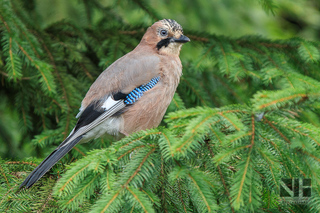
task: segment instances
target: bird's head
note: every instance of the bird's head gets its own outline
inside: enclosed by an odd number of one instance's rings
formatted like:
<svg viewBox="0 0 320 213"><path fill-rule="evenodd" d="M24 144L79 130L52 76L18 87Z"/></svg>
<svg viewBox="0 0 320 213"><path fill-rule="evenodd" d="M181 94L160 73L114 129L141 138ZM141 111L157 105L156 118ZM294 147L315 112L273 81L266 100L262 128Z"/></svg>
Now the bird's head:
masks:
<svg viewBox="0 0 320 213"><path fill-rule="evenodd" d="M151 27L149 27L147 31L143 37L142 40L143 44L145 42L149 45L156 49L160 54L172 55L179 55L182 44L190 41L190 39L184 35L183 34L183 30L180 24L178 24L175 20L169 19L164 19L154 23Z"/></svg>

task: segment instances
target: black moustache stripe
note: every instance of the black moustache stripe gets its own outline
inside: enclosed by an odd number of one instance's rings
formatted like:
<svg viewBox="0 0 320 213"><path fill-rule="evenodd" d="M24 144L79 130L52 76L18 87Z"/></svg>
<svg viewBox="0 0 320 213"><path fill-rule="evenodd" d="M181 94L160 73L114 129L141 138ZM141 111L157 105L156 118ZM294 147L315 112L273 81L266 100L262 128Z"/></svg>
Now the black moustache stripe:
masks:
<svg viewBox="0 0 320 213"><path fill-rule="evenodd" d="M165 38L167 39L162 39L162 40L158 42L156 46L158 50L162 47L164 46L167 47L170 43L172 38Z"/></svg>

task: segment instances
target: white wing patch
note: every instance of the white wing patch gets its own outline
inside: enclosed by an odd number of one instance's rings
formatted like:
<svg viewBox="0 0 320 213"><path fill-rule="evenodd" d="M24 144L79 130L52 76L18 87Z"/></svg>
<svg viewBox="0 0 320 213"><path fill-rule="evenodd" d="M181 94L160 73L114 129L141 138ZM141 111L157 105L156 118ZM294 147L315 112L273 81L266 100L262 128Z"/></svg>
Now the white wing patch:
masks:
<svg viewBox="0 0 320 213"><path fill-rule="evenodd" d="M110 96L109 96L106 101L105 101L101 107L105 109L106 110L110 109L110 108L120 101L121 100L116 101Z"/></svg>
<svg viewBox="0 0 320 213"><path fill-rule="evenodd" d="M106 110L110 109L113 106L121 100L115 101L110 95L106 100L101 107L105 109ZM76 118L80 118L80 117L84 110L85 109L81 106L79 110L79 112L76 116Z"/></svg>

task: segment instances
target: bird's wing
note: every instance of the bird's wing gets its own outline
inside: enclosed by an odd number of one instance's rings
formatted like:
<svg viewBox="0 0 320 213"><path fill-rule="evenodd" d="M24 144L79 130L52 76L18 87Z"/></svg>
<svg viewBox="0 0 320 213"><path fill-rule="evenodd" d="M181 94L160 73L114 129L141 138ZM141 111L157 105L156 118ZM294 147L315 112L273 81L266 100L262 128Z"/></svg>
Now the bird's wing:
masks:
<svg viewBox="0 0 320 213"><path fill-rule="evenodd" d="M73 131L74 132L70 140L77 138L77 137L86 133L104 121L111 116L120 111L128 104L124 102L128 94L129 94L141 85L145 85L151 82L151 80L159 76L160 69L158 69L160 60L158 56L152 55L149 53L138 48L119 59L111 65L103 72L100 75L92 85L86 95L82 102L79 114L77 116L79 119Z"/></svg>

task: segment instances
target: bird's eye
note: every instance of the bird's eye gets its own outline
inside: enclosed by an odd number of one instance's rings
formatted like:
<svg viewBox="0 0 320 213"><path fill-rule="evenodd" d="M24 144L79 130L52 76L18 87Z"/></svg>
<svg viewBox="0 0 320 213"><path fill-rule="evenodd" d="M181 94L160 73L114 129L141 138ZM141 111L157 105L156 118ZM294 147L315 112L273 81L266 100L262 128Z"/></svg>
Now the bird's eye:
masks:
<svg viewBox="0 0 320 213"><path fill-rule="evenodd" d="M161 36L167 36L168 34L167 30L161 30L160 33Z"/></svg>

